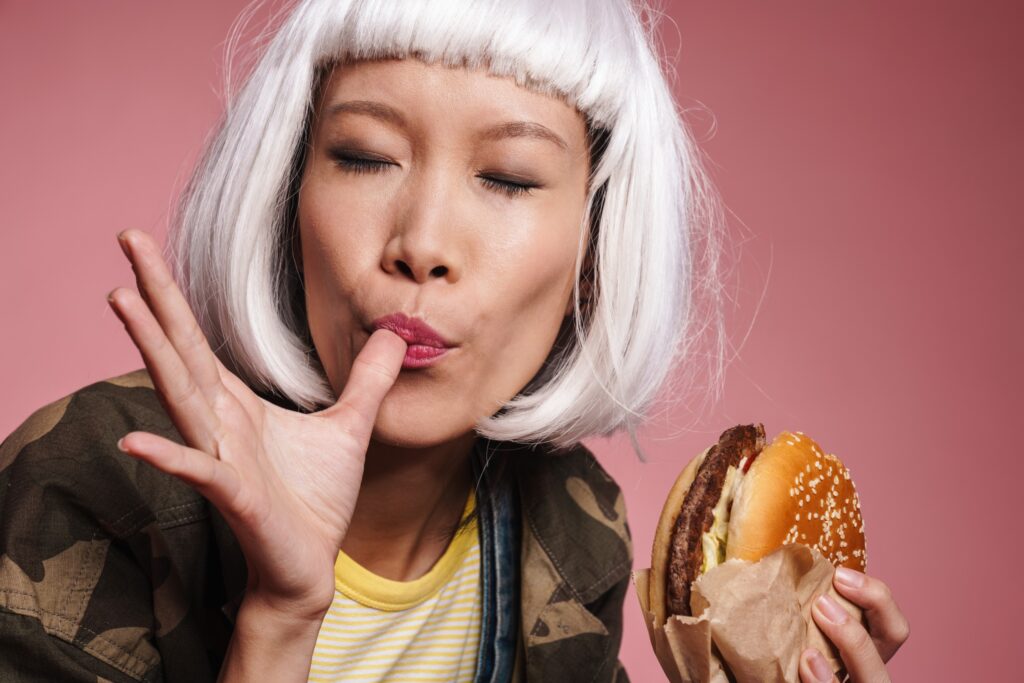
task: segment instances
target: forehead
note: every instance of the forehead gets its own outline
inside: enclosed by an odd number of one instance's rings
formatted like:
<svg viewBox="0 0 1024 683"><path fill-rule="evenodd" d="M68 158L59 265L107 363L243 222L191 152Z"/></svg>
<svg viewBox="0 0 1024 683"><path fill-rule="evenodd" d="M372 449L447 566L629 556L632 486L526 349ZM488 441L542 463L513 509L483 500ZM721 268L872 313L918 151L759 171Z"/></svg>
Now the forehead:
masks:
<svg viewBox="0 0 1024 683"><path fill-rule="evenodd" d="M587 127L585 117L561 95L544 93L542 89L520 86L512 77L496 76L481 68L451 67L439 63L429 64L417 59L364 60L344 62L325 69L319 89L318 114L322 125L349 114L374 117L397 127L410 126L417 120L432 119L463 124L488 124L493 137L525 137L548 141L571 152L586 145Z"/></svg>

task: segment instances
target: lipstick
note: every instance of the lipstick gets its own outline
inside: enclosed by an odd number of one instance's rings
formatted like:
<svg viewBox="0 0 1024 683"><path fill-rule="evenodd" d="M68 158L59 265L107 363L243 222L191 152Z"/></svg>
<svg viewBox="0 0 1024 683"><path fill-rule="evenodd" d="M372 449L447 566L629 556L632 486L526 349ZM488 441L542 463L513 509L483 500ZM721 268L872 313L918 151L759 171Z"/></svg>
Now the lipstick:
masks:
<svg viewBox="0 0 1024 683"><path fill-rule="evenodd" d="M388 329L402 338L408 344L402 368L409 369L428 367L439 361L452 347L440 334L425 322L419 319L397 312L379 318L373 321L372 325L374 329Z"/></svg>

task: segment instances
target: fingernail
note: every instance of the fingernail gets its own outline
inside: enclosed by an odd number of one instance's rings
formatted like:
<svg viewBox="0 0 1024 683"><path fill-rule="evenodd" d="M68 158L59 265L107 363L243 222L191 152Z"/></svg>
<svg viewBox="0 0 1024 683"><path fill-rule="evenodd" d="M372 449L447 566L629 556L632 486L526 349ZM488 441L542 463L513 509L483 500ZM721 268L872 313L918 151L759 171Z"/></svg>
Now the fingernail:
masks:
<svg viewBox="0 0 1024 683"><path fill-rule="evenodd" d="M851 588L859 588L863 586L865 577L863 573L844 567L840 567L836 569L836 578L842 584Z"/></svg>
<svg viewBox="0 0 1024 683"><path fill-rule="evenodd" d="M849 616L845 609L828 595L822 595L817 601L818 608L826 619L835 624L843 624L848 620Z"/></svg>
<svg viewBox="0 0 1024 683"><path fill-rule="evenodd" d="M816 650L812 649L809 653L807 658L809 666L817 681L827 682L832 680L833 676L832 669L822 655Z"/></svg>
<svg viewBox="0 0 1024 683"><path fill-rule="evenodd" d="M123 442L123 437L118 440L116 444L118 449L122 451L123 452L127 452L127 449L124 447Z"/></svg>
<svg viewBox="0 0 1024 683"><path fill-rule="evenodd" d="M123 230L117 234L117 240L119 245L126 256L130 256L129 250L129 246L128 241L125 236L126 230Z"/></svg>

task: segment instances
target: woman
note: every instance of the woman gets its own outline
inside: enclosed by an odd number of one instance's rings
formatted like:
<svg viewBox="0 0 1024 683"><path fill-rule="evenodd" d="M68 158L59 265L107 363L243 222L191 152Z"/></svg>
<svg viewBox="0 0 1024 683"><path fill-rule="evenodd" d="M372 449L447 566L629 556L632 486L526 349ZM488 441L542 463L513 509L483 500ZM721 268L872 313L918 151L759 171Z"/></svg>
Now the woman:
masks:
<svg viewBox="0 0 1024 683"><path fill-rule="evenodd" d="M40 680L511 680L627 680L617 657L632 552L621 493L579 441L586 436L634 429L674 362L692 367L699 330L721 326L715 311L698 316L701 283L713 294L715 226L699 167L642 22L624 0L577 2L373 2L306 0L290 12L227 113L184 195L173 233L174 276L149 235L129 229L118 240L135 271L139 290L118 287L107 297L145 361L146 370L92 385L38 411L4 442L0 456L2 560L0 567L1 670ZM902 616L878 580L859 576L862 587L839 589L868 611L871 635L853 621L820 620L856 680L877 679L905 635ZM819 659L807 652L800 669L805 680L815 680Z"/></svg>

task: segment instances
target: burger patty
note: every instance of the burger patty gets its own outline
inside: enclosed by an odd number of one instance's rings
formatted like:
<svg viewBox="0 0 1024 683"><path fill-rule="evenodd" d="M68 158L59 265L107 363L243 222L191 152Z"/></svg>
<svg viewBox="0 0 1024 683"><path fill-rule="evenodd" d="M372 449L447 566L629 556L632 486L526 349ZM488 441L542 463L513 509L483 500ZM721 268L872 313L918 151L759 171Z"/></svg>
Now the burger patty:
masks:
<svg viewBox="0 0 1024 683"><path fill-rule="evenodd" d="M671 536L667 576L666 605L668 614L691 615L690 604L691 584L700 574L704 558L701 538L710 528L713 521L713 511L720 498L729 466L737 467L744 457L752 457L765 447L765 432L762 424L735 426L722 433L717 444L711 447L700 466L686 495Z"/></svg>

